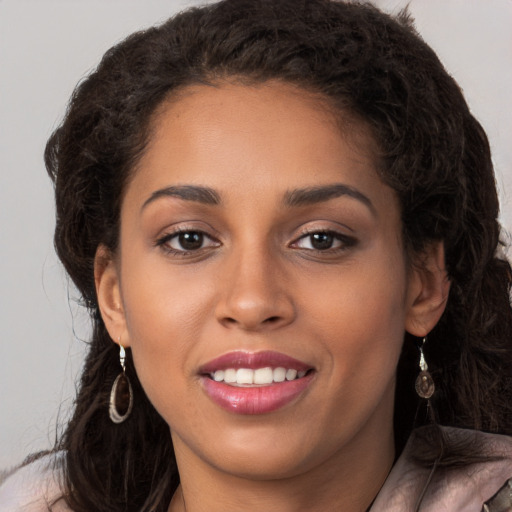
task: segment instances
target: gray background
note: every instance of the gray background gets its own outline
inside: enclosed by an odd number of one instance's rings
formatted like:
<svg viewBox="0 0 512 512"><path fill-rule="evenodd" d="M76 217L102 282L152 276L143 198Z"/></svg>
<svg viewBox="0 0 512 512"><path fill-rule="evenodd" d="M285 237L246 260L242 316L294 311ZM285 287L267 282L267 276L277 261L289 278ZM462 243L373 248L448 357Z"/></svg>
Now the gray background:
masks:
<svg viewBox="0 0 512 512"><path fill-rule="evenodd" d="M94 67L105 50L131 32L163 20L174 12L196 2L189 0L145 1L113 0L0 0L0 363L0 469L15 464L29 453L51 446L58 428L67 419L74 392L74 383L81 366L89 324L76 304L76 296L57 260L52 247L53 213L52 188L43 166L42 155L45 142L63 114L67 100L78 80ZM512 93L512 0L411 0L410 6L420 32L438 53L445 65L463 88L474 113L486 129L491 141L502 203L502 222L508 229L512 228L512 149L511 138ZM376 0L377 5L392 11L404 6L405 0Z"/></svg>

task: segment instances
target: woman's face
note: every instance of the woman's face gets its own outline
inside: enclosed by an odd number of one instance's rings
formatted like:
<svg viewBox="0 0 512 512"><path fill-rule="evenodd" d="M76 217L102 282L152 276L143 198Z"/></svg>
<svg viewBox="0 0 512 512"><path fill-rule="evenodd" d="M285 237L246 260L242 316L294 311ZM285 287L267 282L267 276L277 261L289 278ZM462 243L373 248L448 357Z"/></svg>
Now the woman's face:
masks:
<svg viewBox="0 0 512 512"><path fill-rule="evenodd" d="M190 87L161 108L155 119L153 136L128 187L122 204L120 245L116 260L105 273L104 287L110 295L114 313L106 321L113 338L131 347L137 373L148 397L170 426L179 464L198 463L233 474L264 478L297 475L335 459L351 458L368 450L384 451L392 458L392 421L395 372L404 334L413 315L421 279L406 267L401 236L400 210L395 193L378 178L363 128L347 123L343 133L329 113L326 104L313 95L281 82L252 86L232 85Z"/></svg>

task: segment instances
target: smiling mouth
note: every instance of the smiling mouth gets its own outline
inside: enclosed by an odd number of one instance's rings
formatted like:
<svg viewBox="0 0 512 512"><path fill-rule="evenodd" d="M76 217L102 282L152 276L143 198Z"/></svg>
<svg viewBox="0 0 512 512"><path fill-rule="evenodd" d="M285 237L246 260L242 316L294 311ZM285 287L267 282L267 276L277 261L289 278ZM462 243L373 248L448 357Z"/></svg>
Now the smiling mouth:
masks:
<svg viewBox="0 0 512 512"><path fill-rule="evenodd" d="M223 409L231 413L246 415L258 415L271 413L300 400L307 395L317 372L315 368L308 364L281 353L270 351L252 353L243 351L235 351L219 357L203 366L199 372L203 390L212 401Z"/></svg>
<svg viewBox="0 0 512 512"><path fill-rule="evenodd" d="M234 387L245 387L268 386L277 383L282 383L288 381L293 381L302 378L313 370L298 370L293 368L277 367L264 367L255 369L247 368L228 368L211 372L208 376L216 382L221 382Z"/></svg>

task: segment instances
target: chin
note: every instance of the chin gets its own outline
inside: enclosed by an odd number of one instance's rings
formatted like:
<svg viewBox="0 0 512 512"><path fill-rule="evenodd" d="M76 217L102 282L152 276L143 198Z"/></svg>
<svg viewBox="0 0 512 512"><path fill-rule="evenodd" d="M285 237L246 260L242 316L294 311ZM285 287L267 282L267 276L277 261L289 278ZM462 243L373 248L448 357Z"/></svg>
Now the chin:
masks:
<svg viewBox="0 0 512 512"><path fill-rule="evenodd" d="M196 446L194 450L209 465L226 474L250 480L276 480L289 478L297 476L308 471L329 457L337 448L330 443L326 445L324 438L299 425L295 428L284 421L280 421L271 425L248 425L229 428L219 428L215 430L215 435L203 436L207 443ZM338 438L336 445L341 442Z"/></svg>
<svg viewBox="0 0 512 512"><path fill-rule="evenodd" d="M255 452L246 450L240 453L234 450L226 457L218 461L217 468L225 473L241 478L249 480L279 480L294 477L308 470L308 466L305 462L301 448L297 446L292 448L277 451L273 450L265 451L261 448Z"/></svg>

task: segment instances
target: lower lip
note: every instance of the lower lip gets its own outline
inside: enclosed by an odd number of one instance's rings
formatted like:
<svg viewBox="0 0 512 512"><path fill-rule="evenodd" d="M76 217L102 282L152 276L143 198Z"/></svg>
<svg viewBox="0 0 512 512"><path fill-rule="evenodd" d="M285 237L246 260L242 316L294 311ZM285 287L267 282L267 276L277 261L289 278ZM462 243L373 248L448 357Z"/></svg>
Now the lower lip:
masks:
<svg viewBox="0 0 512 512"><path fill-rule="evenodd" d="M266 386L256 387L241 387L231 386L222 382L217 382L207 377L202 377L203 388L212 401L229 412L246 415L253 415L269 413L277 410L296 400L302 394L306 391L313 379L313 374L311 373L304 377L291 381L287 381Z"/></svg>

